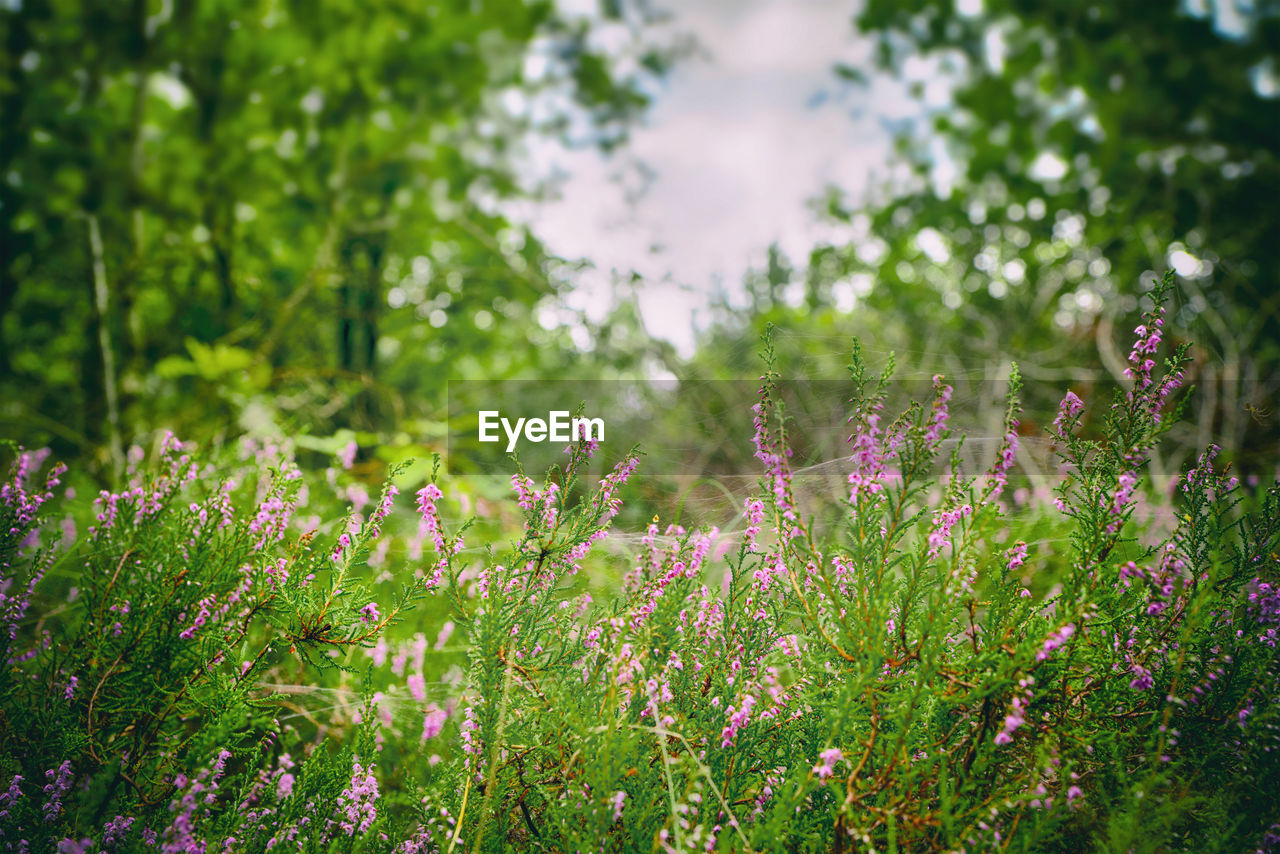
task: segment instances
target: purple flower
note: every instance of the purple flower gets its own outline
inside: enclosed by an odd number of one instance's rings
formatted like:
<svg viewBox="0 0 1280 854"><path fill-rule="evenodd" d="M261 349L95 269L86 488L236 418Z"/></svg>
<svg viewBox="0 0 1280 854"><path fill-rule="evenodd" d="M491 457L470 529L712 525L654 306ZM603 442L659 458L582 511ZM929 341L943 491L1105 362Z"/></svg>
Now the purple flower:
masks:
<svg viewBox="0 0 1280 854"><path fill-rule="evenodd" d="M1134 330L1135 342L1128 357L1130 367L1125 370L1125 376L1134 381L1136 391L1142 391L1148 388L1152 383L1151 373L1155 366L1155 361L1147 357L1157 352L1162 339L1161 328L1163 324L1164 305L1156 306L1155 312L1147 316L1149 325L1139 325Z"/></svg>
<svg viewBox="0 0 1280 854"><path fill-rule="evenodd" d="M464 762L465 766L469 769L474 769L476 761L482 753L482 746L478 737L479 725L475 705L468 705L464 712L463 719L459 726L463 752L466 756Z"/></svg>
<svg viewBox="0 0 1280 854"><path fill-rule="evenodd" d="M1065 433L1075 422L1084 409L1083 401L1073 392L1068 391L1059 405L1059 410L1052 426L1051 432L1061 437L1065 437Z"/></svg>
<svg viewBox="0 0 1280 854"><path fill-rule="evenodd" d="M435 483L429 483L417 492L417 504L420 515L420 533L431 537L437 554L443 557L447 555L447 547L436 503L444 497L441 491Z"/></svg>
<svg viewBox="0 0 1280 854"><path fill-rule="evenodd" d="M1002 730L994 737L994 744L1001 746L1011 743L1013 733L1025 724L1024 709L1024 700L1019 697L1014 697L1011 701L1011 710L1005 717ZM1028 689L1028 699L1030 694Z"/></svg>
<svg viewBox="0 0 1280 854"><path fill-rule="evenodd" d="M379 794L377 781L372 772L372 768L364 769L357 759L353 766L353 772L348 787L339 795L338 806L340 813L339 826L347 836L364 835L377 817L376 802Z"/></svg>
<svg viewBox="0 0 1280 854"><path fill-rule="evenodd" d="M615 518L621 510L621 501L616 496L617 490L625 484L638 467L639 459L637 455L631 455L618 463L610 473L603 478L595 500L601 506L605 508L605 518L610 519Z"/></svg>
<svg viewBox="0 0 1280 854"><path fill-rule="evenodd" d="M792 452L776 435L769 422L768 396L769 388L767 383L759 388L759 401L752 406L754 434L755 458L764 463L774 507L782 521L782 528L779 532L784 538L788 537L792 529L792 523L797 517L792 495L792 474L786 459Z"/></svg>
<svg viewBox="0 0 1280 854"><path fill-rule="evenodd" d="M118 815L104 825L103 845L108 847L113 846L120 842L124 841L129 829L134 822L136 818Z"/></svg>
<svg viewBox="0 0 1280 854"><path fill-rule="evenodd" d="M65 760L56 771L52 769L46 771L45 775L49 783L42 789L47 799L42 809L45 821L50 823L56 820L61 814L63 810L62 800L70 789L73 777L70 760Z"/></svg>
<svg viewBox="0 0 1280 854"><path fill-rule="evenodd" d="M756 498L751 498L746 502L743 515L749 523L744 533L747 550L753 552L758 550L756 539L760 532L764 521L764 503Z"/></svg>
<svg viewBox="0 0 1280 854"><path fill-rule="evenodd" d="M331 559L336 562L341 561L343 556L352 543L351 535L347 532L343 532L337 539L337 543L331 555Z"/></svg>
<svg viewBox="0 0 1280 854"><path fill-rule="evenodd" d="M376 525L387 518L390 513L395 499L399 493L399 489L393 484L388 483L379 505L372 515L371 520Z"/></svg>
<svg viewBox="0 0 1280 854"><path fill-rule="evenodd" d="M198 604L199 610L191 625L182 630L179 634L180 639L191 641L212 615L212 609L216 602L215 596L211 595L203 599Z"/></svg>
<svg viewBox="0 0 1280 854"><path fill-rule="evenodd" d="M928 537L928 556L930 560L936 558L944 547L950 542L951 530L960 519L973 513L973 507L966 504L952 510L942 511L935 516L934 526Z"/></svg>
<svg viewBox="0 0 1280 854"><path fill-rule="evenodd" d="M1042 661L1048 658L1051 653L1066 643L1073 635L1075 631L1075 627L1073 623L1068 623L1056 632L1052 634L1045 640L1041 651L1037 653L1037 661Z"/></svg>
<svg viewBox="0 0 1280 854"><path fill-rule="evenodd" d="M992 496L999 495L1008 482L1008 475L1016 461L1017 453L1019 446L1019 437L1017 431L1019 424L1018 420L1010 420L998 454L998 458L992 468L991 472L994 485Z"/></svg>
<svg viewBox="0 0 1280 854"><path fill-rule="evenodd" d="M833 747L824 750L819 753L819 763L813 767L812 772L817 775L820 780L825 780L830 778L834 773L834 768L837 763L843 760L843 752L838 748Z"/></svg>
<svg viewBox="0 0 1280 854"><path fill-rule="evenodd" d="M1126 470L1117 477L1117 487L1114 493L1109 511L1112 518L1108 524L1106 530L1108 534L1114 534L1119 530L1125 511L1132 502L1132 497L1138 478L1136 471L1132 470Z"/></svg>
<svg viewBox="0 0 1280 854"><path fill-rule="evenodd" d="M1135 678L1130 682L1130 688L1136 691L1145 691L1153 687L1154 681L1152 673L1136 663L1131 666L1131 671L1135 674Z"/></svg>
<svg viewBox="0 0 1280 854"><path fill-rule="evenodd" d="M725 713L729 720L727 725L722 729L721 738L721 748L731 747L738 731L745 727L750 720L751 712L757 701L755 697L748 693L743 698L738 707L730 706L726 708Z"/></svg>
<svg viewBox="0 0 1280 854"><path fill-rule="evenodd" d="M0 792L0 806L6 811L11 807L15 805L22 796L20 785L24 778L20 774L15 774L7 791Z"/></svg>
<svg viewBox="0 0 1280 854"><path fill-rule="evenodd" d="M855 504L862 495L872 496L880 493L884 487L882 480L887 469L886 458L888 454L882 443L882 430L879 425L882 402L876 401L864 417L856 432L848 439L854 445L854 454L849 458L854 470L847 476L850 489L850 501Z"/></svg>
<svg viewBox="0 0 1280 854"><path fill-rule="evenodd" d="M432 703L424 714L423 728L420 741L426 741L436 737L443 729L444 724L448 717L448 713Z"/></svg>
<svg viewBox="0 0 1280 854"><path fill-rule="evenodd" d="M293 516L296 502L286 502L283 496L274 490L257 508L254 519L248 525L249 532L258 537L253 549L260 550L283 537Z"/></svg>
<svg viewBox="0 0 1280 854"><path fill-rule="evenodd" d="M1007 553L1007 569L1011 572L1016 570L1024 565L1028 552L1028 547L1026 543L1022 541L1018 541Z"/></svg>
<svg viewBox="0 0 1280 854"><path fill-rule="evenodd" d="M949 419L949 403L953 390L951 386L944 383L942 375L935 375L932 380L936 396L930 421L925 434L926 441L931 444L938 442L946 434L946 426Z"/></svg>

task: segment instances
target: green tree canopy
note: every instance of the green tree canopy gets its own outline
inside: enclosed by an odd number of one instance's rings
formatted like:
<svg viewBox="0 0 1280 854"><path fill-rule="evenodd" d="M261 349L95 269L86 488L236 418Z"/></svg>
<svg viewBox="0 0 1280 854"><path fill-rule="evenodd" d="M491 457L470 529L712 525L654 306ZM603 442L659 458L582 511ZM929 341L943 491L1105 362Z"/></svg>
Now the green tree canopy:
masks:
<svg viewBox="0 0 1280 854"><path fill-rule="evenodd" d="M531 134L550 134L574 145L616 145L647 102L643 81L662 71L668 56L644 39L644 4L613 4L599 17L565 16L546 0L257 2L202 0L68 3L60 0L23 0L0 9L0 316L5 344L0 360L5 421L26 440L88 450L110 439L117 461L121 434L167 422L193 436L227 430L257 400L258 414L290 427L387 427L406 403L438 393L449 374L484 371L499 376L569 363L567 336L535 323L535 305L565 279L533 234L508 216L502 203L538 190L518 178L518 153ZM605 27L625 34L623 51L604 52L594 35ZM542 346L512 348L512 338Z"/></svg>
<svg viewBox="0 0 1280 854"><path fill-rule="evenodd" d="M913 176L866 204L831 193L827 211L854 226L851 243L816 247L809 264L813 292L827 299L834 283L861 275L876 283L859 303L893 325L932 330L930 349L963 353L971 368L1016 353L1030 379L1084 382L1109 374L1120 382L1125 365L1115 318L1133 309L1133 295L1170 266L1179 273L1179 301L1172 326L1202 345L1192 379L1201 386L1195 426L1182 432L1188 444L1205 445L1213 435L1229 447L1275 448L1275 430L1257 416L1269 408L1280 378L1280 243L1272 191L1280 179L1280 106L1277 102L1276 59L1280 49L1280 4L1263 1L1241 8L1239 22L1177 2L1122 4L998 0L977 4L933 0L869 1L856 19L857 29L876 40L878 68L908 80L923 102L928 81L946 76L954 96L945 107L926 107L927 123L896 127L900 151ZM864 80L864 69L842 68L845 79Z"/></svg>

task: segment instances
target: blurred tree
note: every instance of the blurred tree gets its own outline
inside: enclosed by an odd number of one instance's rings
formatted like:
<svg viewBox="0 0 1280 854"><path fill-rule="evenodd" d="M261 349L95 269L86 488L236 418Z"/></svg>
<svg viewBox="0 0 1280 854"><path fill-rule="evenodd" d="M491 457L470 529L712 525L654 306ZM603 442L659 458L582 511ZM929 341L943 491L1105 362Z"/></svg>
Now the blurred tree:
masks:
<svg viewBox="0 0 1280 854"><path fill-rule="evenodd" d="M445 377L467 371L507 375L570 364L567 332L536 323L538 301L564 285L562 271L528 230L509 219L502 203L540 191L517 174L525 140L548 134L572 145L616 146L647 102L644 80L663 71L672 54L645 40L653 13L644 2L611 3L600 16L563 15L547 0L318 0L196 0L105 2L17 0L0 6L0 353L3 428L29 443L55 442L61 453L111 447L118 467L120 438L165 422L194 435L218 436L264 420L295 429L389 429L408 401L437 400ZM606 29L612 52L604 52L598 35Z"/></svg>
<svg viewBox="0 0 1280 854"><path fill-rule="evenodd" d="M1179 273L1181 298L1172 327L1201 345L1193 379L1200 387L1194 422L1181 430L1184 449L1216 440L1231 449L1251 449L1274 461L1278 448L1274 421L1260 420L1280 389L1280 233L1273 190L1280 182L1280 67L1280 4L1116 3L1016 0L868 0L855 25L877 41L877 66L907 81L927 116L927 125L897 127L898 149L910 173L868 204L830 193L826 211L853 226L849 244L819 246L810 260L811 291L830 304L833 286L876 283L857 303L880 319L930 333L928 347L990 370L1014 353L1030 378L1083 385L1102 377L1123 383L1125 329L1114 329L1117 318L1133 311L1136 283L1149 288L1158 272L1171 266ZM868 77L857 68L839 75L857 85Z"/></svg>

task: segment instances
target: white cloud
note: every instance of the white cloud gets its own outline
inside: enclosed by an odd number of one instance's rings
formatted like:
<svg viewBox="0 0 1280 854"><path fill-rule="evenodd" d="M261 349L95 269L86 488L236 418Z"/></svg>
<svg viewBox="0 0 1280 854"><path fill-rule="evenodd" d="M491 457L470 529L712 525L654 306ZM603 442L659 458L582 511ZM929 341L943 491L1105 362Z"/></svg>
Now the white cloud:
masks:
<svg viewBox="0 0 1280 854"><path fill-rule="evenodd" d="M766 247L775 240L798 262L817 241L834 238L832 227L816 222L806 203L831 183L858 199L876 174L883 179L892 144L878 117L906 118L919 113L899 86L879 81L869 93L841 88L832 69L838 61L868 67L871 45L854 37L852 5L822 0L687 0L675 7L674 28L695 33L707 54L678 66L626 150L612 161L588 152L569 156L544 147L534 152L534 162L544 169L554 162L571 173L559 201L531 209L534 230L559 254L590 259L601 272L641 273L640 307L649 330L689 352L695 338L692 318L718 286L737 291L746 269L762 264ZM632 205L613 177L632 158L642 161L655 175ZM613 292L606 274L587 278L571 301L598 314Z"/></svg>

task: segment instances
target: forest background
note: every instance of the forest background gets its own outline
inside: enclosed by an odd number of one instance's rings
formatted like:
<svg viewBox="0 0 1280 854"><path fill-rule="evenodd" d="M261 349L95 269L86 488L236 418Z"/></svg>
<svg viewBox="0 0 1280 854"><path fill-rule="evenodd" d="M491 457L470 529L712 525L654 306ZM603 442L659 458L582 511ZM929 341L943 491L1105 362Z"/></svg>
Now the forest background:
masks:
<svg viewBox="0 0 1280 854"><path fill-rule="evenodd" d="M636 296L657 285L639 272L556 255L539 235L539 201L555 192L554 176L530 169L530 151L598 149L619 160L652 102L691 65L709 61L677 10L626 0L575 9L546 2L427 3L148 2L68 4L54 0L15 0L0 7L0 331L0 430L27 447L49 446L95 489L122 473L130 444L152 445L166 428L207 448L244 437L292 436L304 465L323 466L355 441L357 474L372 484L392 462L448 450L448 381L653 380L689 384L756 378L759 334L773 323L782 377L838 381L855 335L878 357L897 351L900 378L947 374L970 426L997 441L1009 363L1017 360L1027 384L1027 435L1064 386L1101 405L1121 379L1126 317L1167 267L1178 273L1171 322L1175 340L1195 340L1191 405L1152 472L1170 474L1213 438L1242 473L1270 478L1277 454L1275 395L1280 378L1277 52L1280 48L1280 4L870 2L848 10L849 36L874 47L864 65L832 63L831 89L853 104L879 79L897 79L919 103L918 120L886 124L896 152L860 198L833 186L811 205L822 234L802 256L775 247L745 262L743 282L691 283L706 303L694 351L681 352L636 309ZM728 385L680 397L687 416L645 427L665 474L686 473L685 484L639 480L635 520L706 499L711 523L727 477L751 472L748 397ZM589 273L612 283L611 309L603 316L569 308L576 286ZM479 477L468 488L496 498L506 481ZM1021 475L1042 474L1031 443L1020 459ZM840 448L821 448L808 462L830 464ZM940 104L929 88L940 79L950 95ZM449 467L468 472L466 455L454 454Z"/></svg>

